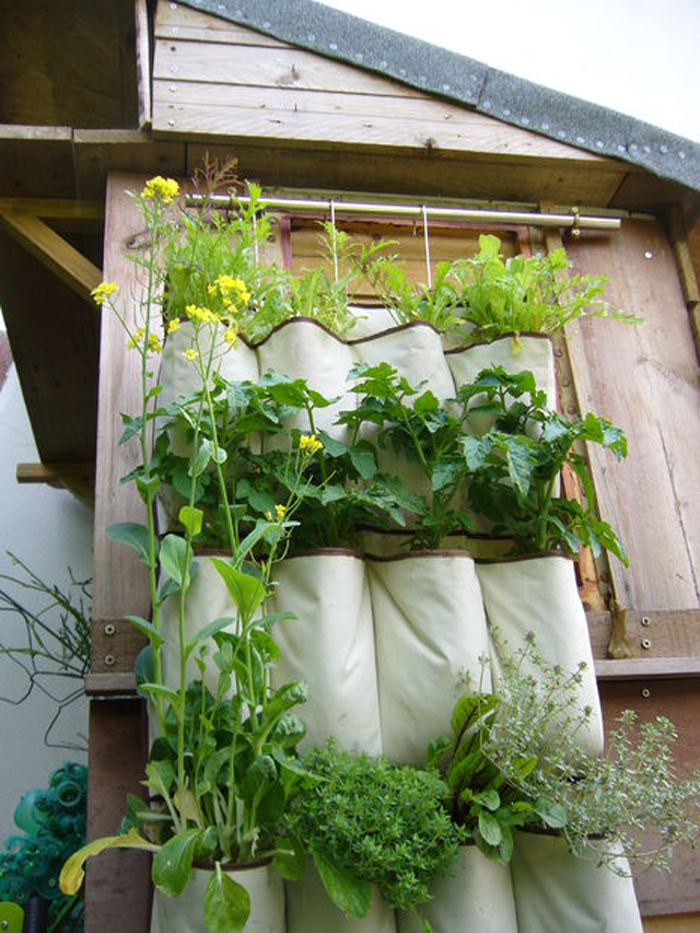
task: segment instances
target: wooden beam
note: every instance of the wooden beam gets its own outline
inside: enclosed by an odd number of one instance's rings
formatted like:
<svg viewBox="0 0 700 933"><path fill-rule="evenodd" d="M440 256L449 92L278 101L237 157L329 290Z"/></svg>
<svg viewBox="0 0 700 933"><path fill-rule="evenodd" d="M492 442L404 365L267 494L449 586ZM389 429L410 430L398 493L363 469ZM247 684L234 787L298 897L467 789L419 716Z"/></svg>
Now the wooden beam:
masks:
<svg viewBox="0 0 700 933"><path fill-rule="evenodd" d="M29 252L45 265L60 279L94 308L90 293L102 280L102 272L64 239L39 218L31 215L13 214L4 213L0 215L0 225Z"/></svg>
<svg viewBox="0 0 700 933"><path fill-rule="evenodd" d="M70 492L91 509L94 507L95 465L92 461L82 463L17 463L16 477L18 484L46 484L55 488L63 488Z"/></svg>
<svg viewBox="0 0 700 933"><path fill-rule="evenodd" d="M116 672L114 673L92 673L87 675L84 680L85 692L89 697L114 697L133 698L137 697L135 674L126 672Z"/></svg>
<svg viewBox="0 0 700 933"><path fill-rule="evenodd" d="M683 216L683 212L679 205L673 204L666 214L666 225L678 271L679 277L690 319L692 332L697 355L700 361L700 292L688 241L688 235Z"/></svg>
<svg viewBox="0 0 700 933"><path fill-rule="evenodd" d="M19 215L29 215L46 219L62 219L99 220L104 219L104 204L99 201L92 201L55 198L22 198L0 197L0 214Z"/></svg>
<svg viewBox="0 0 700 933"><path fill-rule="evenodd" d="M682 658L638 658L622 660L595 660L595 667L597 681L616 681L670 679L691 679L700 678L700 657L686 657Z"/></svg>

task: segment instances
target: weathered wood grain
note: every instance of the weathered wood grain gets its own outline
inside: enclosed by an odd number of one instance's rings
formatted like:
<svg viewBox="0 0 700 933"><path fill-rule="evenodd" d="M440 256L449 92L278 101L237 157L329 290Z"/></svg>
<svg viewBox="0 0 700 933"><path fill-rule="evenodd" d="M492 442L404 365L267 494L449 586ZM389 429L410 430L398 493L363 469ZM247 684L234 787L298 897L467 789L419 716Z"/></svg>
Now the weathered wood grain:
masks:
<svg viewBox="0 0 700 933"><path fill-rule="evenodd" d="M638 327L594 321L570 324L566 333L581 405L600 414L627 431L630 456L620 465L604 452L591 448L591 463L601 514L618 530L630 554L630 570L626 570L612 557L611 568L617 600L630 609L688 609L700 606L700 497L700 379L687 311L670 246L660 223L626 220L620 233L610 238L585 235L567 247L576 271L609 275L609 298L613 304L642 316L646 322Z"/></svg>
<svg viewBox="0 0 700 933"><path fill-rule="evenodd" d="M626 614L627 639L635 658L645 657L658 658L700 658L700 609L682 611L676 610L628 610ZM587 617L594 659L606 659L612 624L611 612L588 612Z"/></svg>
<svg viewBox="0 0 700 933"><path fill-rule="evenodd" d="M165 39L184 39L198 41L231 43L282 48L289 46L270 37L211 15L178 4L166 3L158 3L155 26L155 37Z"/></svg>

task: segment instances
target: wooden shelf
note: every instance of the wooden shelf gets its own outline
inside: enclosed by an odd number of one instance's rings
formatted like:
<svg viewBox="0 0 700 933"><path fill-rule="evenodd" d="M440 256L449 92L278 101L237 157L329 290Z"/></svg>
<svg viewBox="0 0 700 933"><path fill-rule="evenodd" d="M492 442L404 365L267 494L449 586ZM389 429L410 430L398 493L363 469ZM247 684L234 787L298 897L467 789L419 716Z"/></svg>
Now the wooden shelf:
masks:
<svg viewBox="0 0 700 933"><path fill-rule="evenodd" d="M689 679L700 678L700 657L679 657L661 658L657 657L619 660L595 660L595 667L597 681L628 681L632 680Z"/></svg>

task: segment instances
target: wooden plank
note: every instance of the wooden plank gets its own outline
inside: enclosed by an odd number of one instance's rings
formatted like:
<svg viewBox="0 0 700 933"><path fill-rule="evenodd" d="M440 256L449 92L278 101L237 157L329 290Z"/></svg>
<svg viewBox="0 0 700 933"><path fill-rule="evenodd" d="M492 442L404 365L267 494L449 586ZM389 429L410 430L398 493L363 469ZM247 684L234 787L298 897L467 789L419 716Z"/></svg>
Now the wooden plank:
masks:
<svg viewBox="0 0 700 933"><path fill-rule="evenodd" d="M700 610L673 611L675 610L659 611L652 610L640 611L628 610L626 614L627 639L635 658L677 658L700 657ZM606 659L612 624L610 612L588 612L587 617L594 659Z"/></svg>
<svg viewBox="0 0 700 933"><path fill-rule="evenodd" d="M161 2L157 8L155 27L155 37L165 39L184 39L198 41L231 43L279 48L289 48L289 46L270 37L214 16L178 4Z"/></svg>
<svg viewBox="0 0 700 933"><path fill-rule="evenodd" d="M83 198L104 198L107 175L112 171L142 173L149 176L160 174L164 176L179 177L185 172L185 147L182 142L168 141L154 141L149 132L142 130L74 130L74 150L76 185Z"/></svg>
<svg viewBox="0 0 700 933"><path fill-rule="evenodd" d="M280 135L286 135L285 127L296 128L299 138L317 138L309 134L320 133L318 138L361 141L363 129L368 142L394 142L403 135L408 138L432 139L434 148L466 148L466 139L472 151L515 156L535 155L539 158L568 159L608 169L618 164L583 152L528 131L506 125L470 109L430 98L390 96L386 94L361 94L345 91L335 93L291 88L243 86L178 80L171 79L154 82L154 98L157 106L156 129L165 129L173 115L177 125L199 110L202 116L192 125L199 131L216 120L228 122L225 111L236 111L236 118L270 125L270 133L277 127Z"/></svg>
<svg viewBox="0 0 700 933"><path fill-rule="evenodd" d="M150 125L152 118L150 31L148 12L146 0L134 0L135 44L135 57L137 92L137 99L138 127L142 129Z"/></svg>
<svg viewBox="0 0 700 933"><path fill-rule="evenodd" d="M136 695L136 679L133 673L117 672L119 673L90 673L85 678L85 692L88 696L99 697L111 697L116 696L123 697Z"/></svg>
<svg viewBox="0 0 700 933"><path fill-rule="evenodd" d="M273 187L324 188L335 191L361 190L388 193L444 196L445 192L460 192L464 198L506 201L536 201L545 196L572 203L605 204L617 187L617 172L588 171L564 163L553 166L536 162L508 162L507 168L486 156L470 158L466 155L456 156L424 148L383 150L365 146L341 147L331 144L295 145L269 139L261 143L234 135L222 145L210 139L203 143L187 141L187 175L200 163L205 152L222 157L233 155L239 159L239 177L254 179L264 185Z"/></svg>
<svg viewBox="0 0 700 933"><path fill-rule="evenodd" d="M700 293L682 210L676 203L669 208L666 217L667 228L678 270L679 277L691 323L691 328L697 356L700 362Z"/></svg>
<svg viewBox="0 0 700 933"><path fill-rule="evenodd" d="M146 720L143 700L122 699L107 701L91 701L90 706L90 737L88 763L88 815L87 838L91 840L100 836L115 834L125 810L127 792L145 798L145 790L140 784L146 750ZM87 865L85 899L85 933L147 933L150 921L151 886L149 854L126 850L113 850L102 854Z"/></svg>
<svg viewBox="0 0 700 933"><path fill-rule="evenodd" d="M700 758L700 734L697 729L697 713L700 696L700 680L671 679L667 680L601 683L600 690L604 719L608 730L614 726L616 719L624 709L634 709L641 722L652 721L662 714L674 723L678 736L674 751L677 773L681 776L690 776ZM700 851L679 848L673 854L670 874L650 871L635 873L635 886L642 913L653 916L694 912L700 911L700 888L697 882L700 871Z"/></svg>
<svg viewBox="0 0 700 933"><path fill-rule="evenodd" d="M234 96L247 98L244 106L229 104L216 85L169 85L180 90L196 87L196 93L167 93L160 82L156 82L154 102L154 133L185 137L209 136L216 139L230 136L303 142L317 142L422 149L428 152L447 152L496 157L508 162L523 161L528 159L547 160L551 163L561 160L614 172L617 185L621 171L611 162L589 161L584 155L573 150L567 151L556 142L501 124L456 108L452 118L436 113L436 119L398 116L391 111L405 109L418 113L414 103L384 106L387 98L365 98L351 95L336 95L337 105L330 103L328 96L305 92L296 93L303 101L303 107L295 107L292 100L287 107L267 108L256 105L254 89L246 89ZM207 99L190 103L188 96ZM311 110L315 105L332 109Z"/></svg>
<svg viewBox="0 0 700 933"><path fill-rule="evenodd" d="M601 514L618 530L630 554L630 570L611 558L611 569L617 601L631 609L688 609L700 606L700 441L700 378L687 313L670 246L661 224L624 220L621 232L610 238L584 234L567 247L576 272L608 274L610 302L642 316L647 323L639 327L593 321L572 323L567 329L568 344L582 406L593 410L626 430L630 452L626 463L618 464L604 452L591 448L591 463Z"/></svg>
<svg viewBox="0 0 700 933"><path fill-rule="evenodd" d="M664 916L648 917L643 918L643 925L644 933L696 933L700 928L700 913L686 913L682 914L673 914Z"/></svg>
<svg viewBox="0 0 700 933"><path fill-rule="evenodd" d="M595 671L598 682L605 681L628 681L684 679L693 679L700 678L700 657L695 658L677 658L661 659L657 658L622 660L601 660L595 662Z"/></svg>
<svg viewBox="0 0 700 933"><path fill-rule="evenodd" d="M104 216L104 204L99 201L92 201L54 198L22 198L0 197L0 214L9 214L30 215L46 219L57 219L102 220Z"/></svg>
<svg viewBox="0 0 700 933"><path fill-rule="evenodd" d="M224 85L233 84L263 87L294 87L298 89L325 91L345 91L350 87L355 93L378 94L400 97L425 97L421 93L395 81L372 74L365 70L326 59L319 54L294 48L272 48L167 40L156 40L155 49L154 78L169 81L204 81Z"/></svg>
<svg viewBox="0 0 700 933"><path fill-rule="evenodd" d="M48 127L0 127L0 196L18 196L64 198L72 198L76 196L73 166L73 158L70 129ZM55 129L60 132L56 133L45 132Z"/></svg>
<svg viewBox="0 0 700 933"><path fill-rule="evenodd" d="M72 493L90 508L94 508L94 491L95 465L92 461L88 463L17 463L16 477L18 484L45 484L58 488L64 488Z"/></svg>
<svg viewBox="0 0 700 933"><path fill-rule="evenodd" d="M124 673L132 677L137 656L147 642L145 638L133 625L123 618L94 618L92 634L91 673L97 675L105 674L114 675Z"/></svg>
<svg viewBox="0 0 700 933"><path fill-rule="evenodd" d="M18 374L40 458L46 463L95 461L95 446L97 364L99 341L100 316L85 306L75 293L13 239L0 231L0 301Z"/></svg>
<svg viewBox="0 0 700 933"><path fill-rule="evenodd" d="M128 548L111 543L106 536L106 526L119 521L145 522L144 507L133 485L120 483L120 479L134 468L140 460L136 443L118 445L122 430L120 412L135 414L141 411L140 362L137 354L126 352L124 331L116 315L106 312L102 316L98 416L93 617L97 620L114 620L130 613L148 615L149 597L147 576L144 568ZM109 179L106 208L104 272L106 280L120 285L120 310L132 327L137 326L138 311L130 297L139 293L138 267L129 257L129 244L143 232L142 217L126 191L142 189L144 179L138 176L114 173ZM97 653L93 659L99 664Z"/></svg>
<svg viewBox="0 0 700 933"><path fill-rule="evenodd" d="M0 216L0 225L58 277L90 305L93 311L95 307L89 293L103 280L101 271L43 221L30 215L6 214Z"/></svg>

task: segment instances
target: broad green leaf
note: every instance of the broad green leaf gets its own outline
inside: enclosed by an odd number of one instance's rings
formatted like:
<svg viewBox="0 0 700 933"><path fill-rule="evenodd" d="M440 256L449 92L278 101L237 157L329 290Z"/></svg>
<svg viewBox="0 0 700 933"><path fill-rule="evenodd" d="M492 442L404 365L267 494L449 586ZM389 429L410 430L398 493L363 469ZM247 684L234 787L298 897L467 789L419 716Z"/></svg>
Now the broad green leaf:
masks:
<svg viewBox="0 0 700 933"><path fill-rule="evenodd" d="M278 839L273 864L279 875L287 881L298 881L304 876L306 868L306 855L301 841L295 835L286 835Z"/></svg>
<svg viewBox="0 0 700 933"><path fill-rule="evenodd" d="M155 675L155 667L152 646L149 644L142 649L137 656L134 667L135 678L138 693L148 700L148 694L142 693L141 689L142 685L153 682Z"/></svg>
<svg viewBox="0 0 700 933"><path fill-rule="evenodd" d="M250 915L250 897L245 888L222 871L221 866L218 862L215 869L212 873L205 892L204 905L204 919L208 933L242 933Z"/></svg>
<svg viewBox="0 0 700 933"><path fill-rule="evenodd" d="M265 595L265 587L258 578L237 569L219 558L211 557L212 562L223 579L230 594L241 616L246 622L252 618L256 610L263 600Z"/></svg>
<svg viewBox="0 0 700 933"><path fill-rule="evenodd" d="M312 849L311 853L313 861L326 891L332 902L347 916L354 919L360 919L366 915L371 905L372 892L369 882L359 879L346 869L339 868L328 861L319 853Z"/></svg>
<svg viewBox="0 0 700 933"><path fill-rule="evenodd" d="M140 524L128 522L109 525L106 532L109 539L113 542L123 544L132 548L136 551L140 561L149 566L150 561L149 552L149 544L150 538L148 528ZM157 553L157 542L154 542L154 553Z"/></svg>
<svg viewBox="0 0 700 933"><path fill-rule="evenodd" d="M324 453L328 456L335 459L348 453L349 449L347 445L329 435L324 431L318 431L318 438L323 445Z"/></svg>
<svg viewBox="0 0 700 933"><path fill-rule="evenodd" d="M179 512L179 520L190 537L195 537L201 532L203 523L203 511L198 508L187 506L183 506Z"/></svg>
<svg viewBox="0 0 700 933"><path fill-rule="evenodd" d="M188 659L199 643L204 641L220 631L235 623L235 619L228 617L223 617L213 621L202 628L196 634L185 646L185 657Z"/></svg>
<svg viewBox="0 0 700 933"><path fill-rule="evenodd" d="M518 436L509 439L507 443L507 460L509 477L513 484L523 497L527 496L530 486L530 481L534 467L534 462L530 448L531 442Z"/></svg>
<svg viewBox="0 0 700 933"><path fill-rule="evenodd" d="M489 845L498 846L502 838L501 826L494 816L487 811L482 810L479 814L478 821L478 828L483 838Z"/></svg>
<svg viewBox="0 0 700 933"><path fill-rule="evenodd" d="M218 464L223 464L227 459L227 452L223 448L216 446L213 442L206 438L202 443L200 450L206 450L206 451L214 462Z"/></svg>
<svg viewBox="0 0 700 933"><path fill-rule="evenodd" d="M562 806L554 802L549 801L544 798L538 798L532 805L533 810L539 815L545 824L551 828L557 829L565 826L567 822L567 816L566 812Z"/></svg>
<svg viewBox="0 0 700 933"><path fill-rule="evenodd" d="M239 544L236 554L236 563L241 564L259 541L270 529L276 527L276 523L264 521L259 521L253 529Z"/></svg>
<svg viewBox="0 0 700 933"><path fill-rule="evenodd" d="M161 568L164 574L178 584L184 591L189 587L190 579L189 569L193 559L192 549L184 539L176 535L168 534L162 541L159 557Z"/></svg>
<svg viewBox="0 0 700 933"><path fill-rule="evenodd" d="M349 455L353 466L362 479L371 479L375 474L377 470L377 465L375 455L373 450L369 444L363 445L361 441L360 443L350 448Z"/></svg>
<svg viewBox="0 0 700 933"><path fill-rule="evenodd" d="M143 683L140 688L141 692L148 695L158 696L169 701L172 705L176 713L179 715L182 705L180 695L175 691L161 684L155 683Z"/></svg>
<svg viewBox="0 0 700 933"><path fill-rule="evenodd" d="M484 806L489 810L493 812L497 811L500 806L500 797L497 791L492 789L488 789L480 792L474 795L473 799Z"/></svg>
<svg viewBox="0 0 700 933"><path fill-rule="evenodd" d="M150 644L157 648L163 644L164 640L150 622L138 616L132 615L124 616L131 624L145 635L149 640Z"/></svg>
<svg viewBox="0 0 700 933"><path fill-rule="evenodd" d="M70 896L77 894L81 886L84 876L83 865L87 858L94 856L109 848L133 848L157 851L159 847L142 838L135 829L131 829L128 833L94 840L73 853L63 866L59 878L59 885L62 892Z"/></svg>
<svg viewBox="0 0 700 933"><path fill-rule="evenodd" d="M162 846L153 859L152 872L152 877L154 885L167 896L176 897L180 895L189 879L195 848L200 831L199 829L190 829L175 835Z"/></svg>

